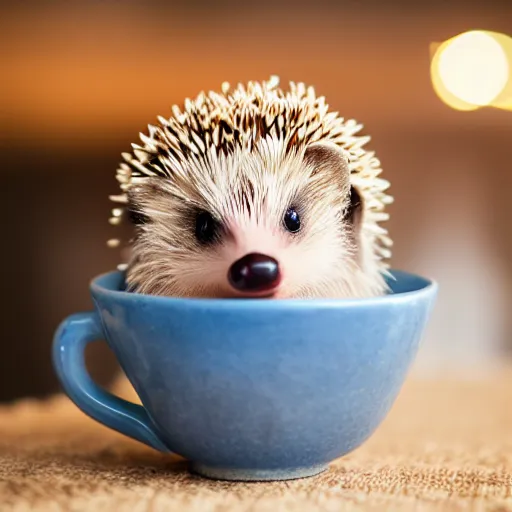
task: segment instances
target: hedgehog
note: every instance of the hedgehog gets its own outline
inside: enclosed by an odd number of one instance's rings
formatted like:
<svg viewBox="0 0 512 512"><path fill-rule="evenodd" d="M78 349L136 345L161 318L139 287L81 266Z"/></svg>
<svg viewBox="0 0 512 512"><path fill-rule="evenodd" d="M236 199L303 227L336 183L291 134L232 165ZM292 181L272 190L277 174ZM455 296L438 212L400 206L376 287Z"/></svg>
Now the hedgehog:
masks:
<svg viewBox="0 0 512 512"><path fill-rule="evenodd" d="M158 124L148 125L148 133L140 133L140 143L133 143L131 152L122 153L123 160L116 173L121 192L109 197L115 204L110 222L118 225L126 218L134 228L127 244L128 256L118 267L124 271L128 291L163 296L213 298L358 298L386 294L392 242L382 223L390 218L385 207L393 201L387 192L389 182L381 178L381 165L374 152L363 149L371 137L361 134L362 124L331 111L324 97L317 96L312 86L291 82L287 91L279 87L279 78L272 75L268 81L240 84L234 89L225 81L220 92L202 92L193 100L187 98L181 106L173 105L170 118L157 116ZM108 241L111 247L120 246L119 238Z"/></svg>

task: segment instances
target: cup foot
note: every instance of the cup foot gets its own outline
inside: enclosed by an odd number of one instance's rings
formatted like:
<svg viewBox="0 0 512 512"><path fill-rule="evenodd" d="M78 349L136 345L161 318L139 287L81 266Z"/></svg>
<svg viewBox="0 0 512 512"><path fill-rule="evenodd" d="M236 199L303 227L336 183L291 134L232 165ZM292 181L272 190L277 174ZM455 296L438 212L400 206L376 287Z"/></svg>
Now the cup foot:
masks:
<svg viewBox="0 0 512 512"><path fill-rule="evenodd" d="M311 477L320 474L328 469L328 465L324 464L301 468L285 469L273 469L267 470L263 469L229 468L221 468L204 465L200 463L192 463L190 468L192 472L204 477L217 480L240 481L271 481L288 480Z"/></svg>

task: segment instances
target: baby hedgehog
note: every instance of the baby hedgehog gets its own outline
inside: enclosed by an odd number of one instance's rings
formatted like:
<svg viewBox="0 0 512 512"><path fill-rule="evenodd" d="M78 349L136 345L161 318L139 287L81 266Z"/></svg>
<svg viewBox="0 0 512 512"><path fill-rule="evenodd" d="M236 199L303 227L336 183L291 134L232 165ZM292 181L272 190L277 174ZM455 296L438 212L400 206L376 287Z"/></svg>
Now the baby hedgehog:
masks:
<svg viewBox="0 0 512 512"><path fill-rule="evenodd" d="M183 109L173 105L171 118L158 117L158 126L148 125L149 135L140 134L142 145L132 144L133 151L122 155L124 160L116 173L123 194L110 197L121 206L114 208L111 223L118 224L125 215L134 225L134 235L129 244L129 258L123 266L129 290L147 294L184 297L354 298L378 295L387 292L386 279L391 243L386 231L378 223L389 219L384 207L393 200L385 191L390 183L380 178L380 161L362 148L371 137L356 135L363 126L352 120L345 120L329 110L324 97L317 97L313 88L291 82L287 92L280 89L277 76L266 82L253 82L231 89L228 83L222 84L222 93L200 93L195 100L185 99ZM118 240L110 240L110 246L118 246Z"/></svg>

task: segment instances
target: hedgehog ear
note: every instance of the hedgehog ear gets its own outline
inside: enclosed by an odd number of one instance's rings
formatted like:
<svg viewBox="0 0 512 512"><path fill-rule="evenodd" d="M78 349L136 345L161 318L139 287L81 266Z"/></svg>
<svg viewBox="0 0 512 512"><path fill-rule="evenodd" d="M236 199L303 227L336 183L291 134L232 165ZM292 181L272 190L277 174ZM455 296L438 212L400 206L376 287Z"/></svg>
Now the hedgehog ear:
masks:
<svg viewBox="0 0 512 512"><path fill-rule="evenodd" d="M344 220L348 223L353 226L354 231L357 231L362 221L363 205L363 199L357 188L350 183L350 171L348 161L342 149L336 143L322 142L312 144L306 148L304 156L305 162L314 168L313 175L322 172L327 173L339 182L343 197L346 202L344 213Z"/></svg>
<svg viewBox="0 0 512 512"><path fill-rule="evenodd" d="M147 203L152 199L163 193L156 180L149 178L147 180L130 188L127 193L127 201L126 210L133 225L138 226L149 222L149 218L144 212Z"/></svg>
<svg viewBox="0 0 512 512"><path fill-rule="evenodd" d="M362 224L363 212L363 199L358 189L354 186L350 185L349 201L345 211L344 218L349 224L353 226L354 231L357 232Z"/></svg>
<svg viewBox="0 0 512 512"><path fill-rule="evenodd" d="M345 187L348 185L350 176L348 161L343 152L335 143L324 142L310 144L305 150L304 157L304 161L314 169L312 176L320 172L324 172L335 175Z"/></svg>
<svg viewBox="0 0 512 512"><path fill-rule="evenodd" d="M137 226L147 223L147 218L142 212L142 206L141 201L139 197L139 189L136 187L132 187L126 194L127 198L126 211L129 219L132 225Z"/></svg>

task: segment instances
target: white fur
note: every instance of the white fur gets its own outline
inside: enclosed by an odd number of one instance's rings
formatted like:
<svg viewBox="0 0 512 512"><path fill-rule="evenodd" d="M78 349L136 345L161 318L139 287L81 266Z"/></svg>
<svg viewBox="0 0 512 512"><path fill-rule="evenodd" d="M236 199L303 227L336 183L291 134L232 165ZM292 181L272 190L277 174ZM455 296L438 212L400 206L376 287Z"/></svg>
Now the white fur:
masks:
<svg viewBox="0 0 512 512"><path fill-rule="evenodd" d="M278 260L283 277L275 298L299 297L303 298L324 297L363 297L382 293L385 288L377 257L372 250L373 240L365 240L357 246L350 240L350 226L344 225L342 216L349 179L347 174L345 188L341 190L339 184L304 163L304 149L286 153L286 140L273 137L262 138L250 151L241 147L228 156L211 153L203 160L194 158L181 162L177 180L160 180L159 185L164 194L152 197L142 184L138 184L143 210L153 221L142 227L140 236L134 241L132 258L127 275L128 281L137 292L175 296L216 297L240 296L229 285L227 277L229 268L237 259L251 252L263 253ZM175 227L184 223L175 205L180 201L191 202L223 219L231 234L220 244L205 248L193 245L193 232L181 232ZM294 196L306 191L302 232L296 237L283 228L282 219ZM244 201L244 184L249 182L254 186L248 210Z"/></svg>

